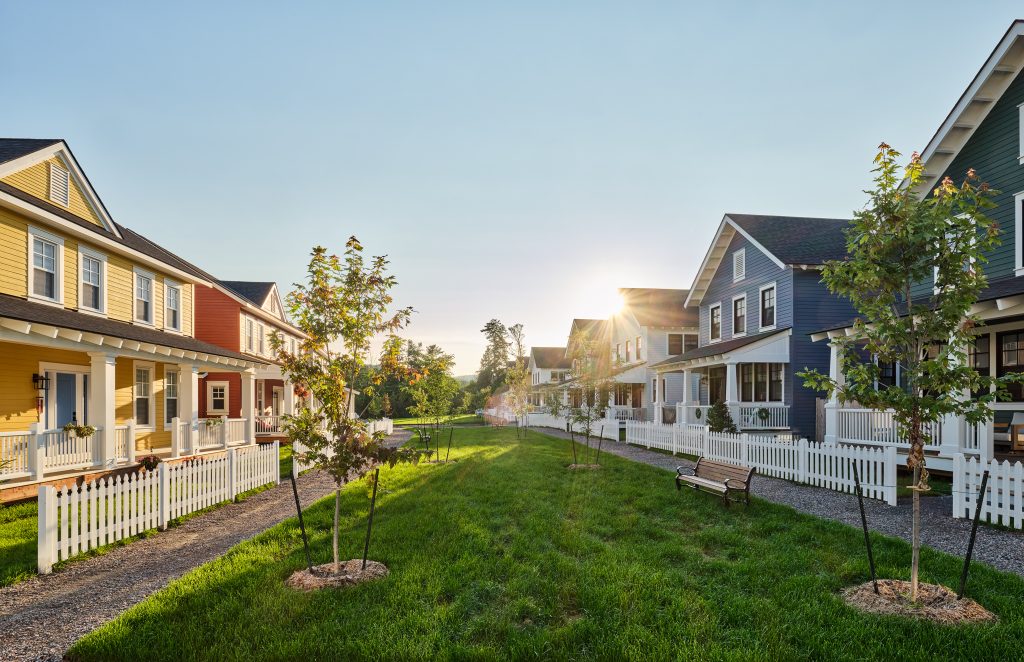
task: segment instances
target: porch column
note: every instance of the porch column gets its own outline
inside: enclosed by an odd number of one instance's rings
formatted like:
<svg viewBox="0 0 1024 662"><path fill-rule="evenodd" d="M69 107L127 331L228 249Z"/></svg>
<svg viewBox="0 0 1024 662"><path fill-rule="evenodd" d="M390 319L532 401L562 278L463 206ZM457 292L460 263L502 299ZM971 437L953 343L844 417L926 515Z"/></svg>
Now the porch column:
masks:
<svg viewBox="0 0 1024 662"><path fill-rule="evenodd" d="M180 448L187 448L189 454L194 454L196 447L197 427L199 416L199 371L197 366L187 363L178 364L179 374L179 419L189 422L187 438L180 439Z"/></svg>
<svg viewBox="0 0 1024 662"><path fill-rule="evenodd" d="M840 404L837 393L833 393L825 405L825 442L835 444L838 439L838 419ZM837 343L829 342L830 352L829 377L839 386L845 385L845 376L841 369L840 348Z"/></svg>
<svg viewBox="0 0 1024 662"><path fill-rule="evenodd" d="M941 442L938 447L939 456L951 458L956 454L963 452L968 432L968 424L963 418L946 414L940 422L939 429L941 436ZM955 396L958 401L968 401L971 397L970 390L965 390ZM955 365L960 365L954 356L951 362ZM994 362L990 360L990 365Z"/></svg>
<svg viewBox="0 0 1024 662"><path fill-rule="evenodd" d="M115 375L116 359L115 355L102 352L89 352L90 360L89 395L89 412L90 424L102 429L101 443L96 444L94 459L98 465L106 467L114 466L117 460L115 439L116 435L115 398ZM134 439L129 439L128 444L134 444Z"/></svg>
<svg viewBox="0 0 1024 662"><path fill-rule="evenodd" d="M255 444L255 410L256 406L255 399L255 374L254 370L250 369L241 373L241 415L244 420L244 439L247 444Z"/></svg>
<svg viewBox="0 0 1024 662"><path fill-rule="evenodd" d="M294 386L290 381L286 380L284 382L283 407L283 413L289 415L294 415L295 411L295 401Z"/></svg>
<svg viewBox="0 0 1024 662"><path fill-rule="evenodd" d="M682 407L680 412L680 406L677 406L677 422L685 424L689 423L689 406L694 397L691 392L692 386L692 377L693 373L689 370L684 370L683 373Z"/></svg>
<svg viewBox="0 0 1024 662"><path fill-rule="evenodd" d="M739 401L738 390L738 364L734 362L726 363L726 404L735 422L739 427L739 416L738 405Z"/></svg>

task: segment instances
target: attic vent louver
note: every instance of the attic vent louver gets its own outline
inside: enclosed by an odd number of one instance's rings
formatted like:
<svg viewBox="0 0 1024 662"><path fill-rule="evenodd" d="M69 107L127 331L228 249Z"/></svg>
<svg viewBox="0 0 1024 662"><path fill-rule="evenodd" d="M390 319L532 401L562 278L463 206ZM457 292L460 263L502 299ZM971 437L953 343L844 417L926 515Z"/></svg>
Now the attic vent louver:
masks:
<svg viewBox="0 0 1024 662"><path fill-rule="evenodd" d="M51 200L65 207L69 206L69 190L70 186L69 177L69 172L61 167L51 163L49 166L49 196Z"/></svg>
<svg viewBox="0 0 1024 662"><path fill-rule="evenodd" d="M733 282L741 280L745 277L745 249L741 249L733 252Z"/></svg>

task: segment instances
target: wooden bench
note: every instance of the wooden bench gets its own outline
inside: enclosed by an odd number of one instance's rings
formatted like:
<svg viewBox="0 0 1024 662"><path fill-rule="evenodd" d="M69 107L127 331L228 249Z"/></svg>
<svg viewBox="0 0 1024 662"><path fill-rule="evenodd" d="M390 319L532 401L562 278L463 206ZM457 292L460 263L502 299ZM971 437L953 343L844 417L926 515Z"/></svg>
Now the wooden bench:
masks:
<svg viewBox="0 0 1024 662"><path fill-rule="evenodd" d="M729 505L732 493L742 493L744 503L749 506L749 491L751 479L754 473L754 468L740 466L714 461L701 457L694 468L681 466L677 467L677 475L675 479L677 490L681 490L684 483L696 489L701 489L721 495L725 504Z"/></svg>

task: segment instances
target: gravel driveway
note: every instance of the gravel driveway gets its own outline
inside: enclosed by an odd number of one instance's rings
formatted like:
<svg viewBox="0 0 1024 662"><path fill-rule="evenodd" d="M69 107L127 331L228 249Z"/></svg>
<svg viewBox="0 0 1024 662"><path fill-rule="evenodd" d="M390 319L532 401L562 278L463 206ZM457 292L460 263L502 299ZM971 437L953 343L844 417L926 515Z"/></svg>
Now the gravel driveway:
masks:
<svg viewBox="0 0 1024 662"><path fill-rule="evenodd" d="M60 660L65 652L77 639L107 622L185 573L222 555L235 545L258 534L295 514L295 507L290 481L285 480L278 486L253 495L238 503L228 503L210 512L187 520L182 525L112 550L105 554L73 562L49 575L40 575L0 589L0 660ZM324 472L312 471L299 478L298 489L304 507L333 491L333 482ZM388 443L398 444L408 439L408 433L397 430Z"/></svg>
<svg viewBox="0 0 1024 662"><path fill-rule="evenodd" d="M792 507L799 511L857 527L861 526L858 504L854 495L762 476L755 476L751 489L752 493L766 500ZM921 498L923 544L961 558L966 554L971 525L970 520L952 518L952 496ZM999 569L1024 576L1024 533L980 525L972 558ZM875 499L864 499L868 524L872 531L910 541L912 500L903 497L895 508ZM673 471L678 466L694 466L689 460L623 443L605 442L601 450L628 459ZM568 439L569 433L549 428L532 428L547 435ZM666 480L666 489L674 489L672 481Z"/></svg>

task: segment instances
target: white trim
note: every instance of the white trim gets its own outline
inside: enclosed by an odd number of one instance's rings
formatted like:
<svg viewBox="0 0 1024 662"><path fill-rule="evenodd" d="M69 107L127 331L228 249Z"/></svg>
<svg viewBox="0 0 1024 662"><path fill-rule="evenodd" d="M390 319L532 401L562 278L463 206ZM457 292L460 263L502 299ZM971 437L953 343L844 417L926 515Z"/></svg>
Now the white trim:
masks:
<svg viewBox="0 0 1024 662"><path fill-rule="evenodd" d="M732 252L733 281L734 283L739 282L745 279L746 267L745 248L740 248ZM737 274L737 260L742 263L742 270Z"/></svg>
<svg viewBox="0 0 1024 662"><path fill-rule="evenodd" d="M230 382L221 380L215 381L206 381L207 392L206 395L206 411L207 415L229 415L230 409ZM213 397L212 396L212 389L216 386L223 386L224 390L224 409L214 409L212 406Z"/></svg>
<svg viewBox="0 0 1024 662"><path fill-rule="evenodd" d="M709 344L719 342L723 339L724 321L721 314L722 303L720 301L716 303L709 305L708 310L709 338ZM719 311L719 337L715 339L712 335L712 310L717 308Z"/></svg>
<svg viewBox="0 0 1024 662"><path fill-rule="evenodd" d="M756 248L776 264L780 269L784 269L786 265L757 241L748 233L727 215L726 218L731 225L735 228L736 232L742 236Z"/></svg>
<svg viewBox="0 0 1024 662"><path fill-rule="evenodd" d="M44 375L48 372L58 372L76 375L75 413L88 413L89 397L84 386L83 377L91 375L91 367L87 365L56 363L40 361L38 365L38 374ZM56 429L56 424L53 418L55 411L55 407L44 407L43 411L38 414L37 421L47 429ZM44 402L56 404L56 378L50 382ZM78 418L79 423L88 425L90 417L88 416ZM93 388L91 383L88 388ZM33 392L38 394L38 390Z"/></svg>
<svg viewBox="0 0 1024 662"><path fill-rule="evenodd" d="M52 305L63 306L64 302L64 238L31 225L27 229L28 238L27 247L27 299ZM34 294L34 242L37 238L42 241L55 245L54 258L55 263L54 286L55 297L51 298Z"/></svg>
<svg viewBox="0 0 1024 662"><path fill-rule="evenodd" d="M135 360L132 369L132 418L136 419L136 430L151 431L156 431L155 383L156 381L156 362ZM146 425L139 425L137 417L137 402L138 396L136 392L136 386L138 382L137 373L138 369L145 369L149 370L149 417L150 424Z"/></svg>
<svg viewBox="0 0 1024 662"><path fill-rule="evenodd" d="M743 337L747 335L750 324L749 309L747 305L747 295L745 291L744 293L732 297L732 308L731 312L732 318L732 337L735 338ZM744 331L737 333L735 326L736 317L735 312L735 303L741 299L744 301Z"/></svg>
<svg viewBox="0 0 1024 662"><path fill-rule="evenodd" d="M777 327L778 319L778 296L777 281L774 281L760 286L758 296L758 318L759 332L773 330ZM774 289L774 319L772 325L763 325L762 312L763 314L763 292L768 289Z"/></svg>
<svg viewBox="0 0 1024 662"><path fill-rule="evenodd" d="M171 426L167 416L168 411L167 404L168 397L167 378L168 374L173 373L178 375L177 392L175 399L178 404L177 409L179 418L181 415L181 386L182 372L178 364L164 363L163 366L162 392L163 408L163 414L162 429L165 431L171 430Z"/></svg>
<svg viewBox="0 0 1024 662"><path fill-rule="evenodd" d="M108 260L107 255L84 246L80 244L78 252L78 311L84 313L105 317L107 316L108 269ZM100 263L99 308L95 309L84 305L84 287L86 283L84 279L84 262L86 258L95 260Z"/></svg>
<svg viewBox="0 0 1024 662"><path fill-rule="evenodd" d="M168 332L181 334L183 325L183 288L181 283L164 278L163 283L163 330ZM168 324L168 290L177 290L178 306L177 310L178 318L178 324L176 328Z"/></svg>
<svg viewBox="0 0 1024 662"><path fill-rule="evenodd" d="M1024 212L1022 212L1022 204L1024 204L1024 191L1014 194L1015 242L1015 275L1020 276L1024 275Z"/></svg>
<svg viewBox="0 0 1024 662"><path fill-rule="evenodd" d="M133 267L132 290L132 317L134 322L148 326L155 326L156 290L156 279L155 274L146 270L137 267ZM149 279L150 283L150 295L149 307L150 319L145 319L138 317L137 311L138 291L138 280L140 276Z"/></svg>

